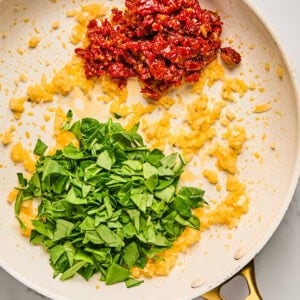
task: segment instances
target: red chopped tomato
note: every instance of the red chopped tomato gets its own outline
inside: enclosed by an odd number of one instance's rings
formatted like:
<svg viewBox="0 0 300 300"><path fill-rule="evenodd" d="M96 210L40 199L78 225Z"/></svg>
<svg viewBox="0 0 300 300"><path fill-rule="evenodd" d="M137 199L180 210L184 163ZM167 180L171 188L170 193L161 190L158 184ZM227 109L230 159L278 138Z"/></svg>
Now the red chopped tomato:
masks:
<svg viewBox="0 0 300 300"><path fill-rule="evenodd" d="M221 46L222 23L219 15L214 12L201 8L197 0L125 0L126 9L122 12L118 9L112 9L112 16L111 20L106 19L100 22L93 20L88 24L87 35L90 44L84 49L79 47L74 51L85 60L85 75L89 78L106 74L122 88L125 86L129 77L137 77L142 85L141 92L156 101L173 86L178 86L185 82L195 82L199 80L200 71L215 58Z"/></svg>
<svg viewBox="0 0 300 300"><path fill-rule="evenodd" d="M235 50L230 47L224 47L226 48L221 48L221 52L220 56L224 63L228 65L236 65L240 63L241 59L241 55Z"/></svg>

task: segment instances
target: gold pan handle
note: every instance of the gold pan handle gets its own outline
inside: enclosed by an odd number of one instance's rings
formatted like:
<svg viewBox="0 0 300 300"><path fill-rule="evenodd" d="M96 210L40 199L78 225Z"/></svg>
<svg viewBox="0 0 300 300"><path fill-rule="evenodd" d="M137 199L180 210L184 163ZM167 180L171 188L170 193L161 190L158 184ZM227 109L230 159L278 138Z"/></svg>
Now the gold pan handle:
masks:
<svg viewBox="0 0 300 300"><path fill-rule="evenodd" d="M235 275L240 275L244 277L247 283L249 291L249 295L243 300L262 300L262 298L259 292L256 282L255 275L254 262L252 261L247 265L238 273ZM221 290L222 286L228 282L229 280L207 293L201 296L203 299L208 300L224 300L221 295Z"/></svg>

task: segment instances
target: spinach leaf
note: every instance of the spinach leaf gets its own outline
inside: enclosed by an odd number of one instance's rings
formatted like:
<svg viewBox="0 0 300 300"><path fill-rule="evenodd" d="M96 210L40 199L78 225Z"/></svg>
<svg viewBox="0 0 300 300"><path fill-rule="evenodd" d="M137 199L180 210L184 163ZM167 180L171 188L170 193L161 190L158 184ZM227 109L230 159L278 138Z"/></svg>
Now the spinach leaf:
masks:
<svg viewBox="0 0 300 300"><path fill-rule="evenodd" d="M71 233L74 227L74 224L68 221L61 219L57 219L56 222L56 228L54 232L53 239L55 241L62 239L69 236Z"/></svg>
<svg viewBox="0 0 300 300"><path fill-rule="evenodd" d="M113 263L108 269L106 277L106 284L109 285L124 281L129 278L130 274L130 272L128 269L121 266L117 264Z"/></svg>
<svg viewBox="0 0 300 300"><path fill-rule="evenodd" d="M139 252L138 247L136 242L132 242L124 248L124 254L123 258L125 263L128 267L129 268L131 268L135 263L139 257Z"/></svg>
<svg viewBox="0 0 300 300"><path fill-rule="evenodd" d="M34 148L33 153L39 156L43 155L48 147L42 140L38 139Z"/></svg>
<svg viewBox="0 0 300 300"><path fill-rule="evenodd" d="M28 180L23 174L18 173L19 191L15 204L15 213L22 229L26 229L19 216L23 202L35 199L40 201L37 218L31 222L35 228L31 232L30 242L35 245L41 245L49 252L50 263L54 270L54 277L60 275L63 281L79 274L87 280L97 273L101 273L101 279L108 285L124 281L127 287L137 286L143 282L130 277L130 269L135 266L143 269L149 259L160 259L160 252L171 247L173 243L183 231L186 226L199 230L200 222L192 210L205 204L203 197L205 192L195 187L183 187L178 190L178 185L185 163L180 154L174 153L167 156L159 149L149 149L144 145L142 137L138 133L138 125L127 132L121 125L110 120L104 124L92 118L84 118L71 124L72 113L69 112L68 120L63 129L72 132L79 141L79 149L71 144L49 156L45 154L47 147L41 140L37 141L34 151L39 157L36 163L36 170Z"/></svg>
<svg viewBox="0 0 300 300"><path fill-rule="evenodd" d="M127 288L129 288L137 286L143 283L144 282L143 280L139 280L132 278L128 278L125 282Z"/></svg>
<svg viewBox="0 0 300 300"><path fill-rule="evenodd" d="M84 261L80 261L76 263L62 274L60 278L61 281L62 279L62 281L70 278L74 276L80 269L86 265L86 262Z"/></svg>

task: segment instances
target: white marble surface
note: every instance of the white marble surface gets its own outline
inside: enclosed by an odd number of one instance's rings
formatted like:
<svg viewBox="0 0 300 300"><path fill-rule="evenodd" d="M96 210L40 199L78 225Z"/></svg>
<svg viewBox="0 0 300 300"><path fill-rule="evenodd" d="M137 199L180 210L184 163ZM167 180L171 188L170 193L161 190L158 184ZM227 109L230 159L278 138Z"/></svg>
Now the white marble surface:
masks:
<svg viewBox="0 0 300 300"><path fill-rule="evenodd" d="M299 253L300 243L300 184L299 184L289 209L282 223L272 238L258 256L255 260L258 285L264 300L271 300L300 299L300 257ZM290 59L293 63L298 77L298 83L300 83L300 36L299 32L300 24L300 19L299 15L300 7L300 2L297 0L276 1L272 0L249 0L266 20L278 37ZM35 293L14 279L0 268L0 300L41 300L46 298ZM246 287L243 281L239 279L235 279L231 284L223 288L223 295L226 300L242 300L247 293Z"/></svg>

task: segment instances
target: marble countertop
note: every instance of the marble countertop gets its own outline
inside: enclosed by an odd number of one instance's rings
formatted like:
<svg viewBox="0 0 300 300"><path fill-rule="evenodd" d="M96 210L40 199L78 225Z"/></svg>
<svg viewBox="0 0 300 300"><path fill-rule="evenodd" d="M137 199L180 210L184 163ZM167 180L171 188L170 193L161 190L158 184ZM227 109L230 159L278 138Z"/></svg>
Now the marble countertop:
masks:
<svg viewBox="0 0 300 300"><path fill-rule="evenodd" d="M300 239L299 228L300 230L300 183L298 186L290 206L281 224L271 239L255 259L257 283L264 300L300 299L300 261L299 257ZM300 83L300 57L298 53L300 49L299 35L300 21L299 13L300 9L300 2L297 0L278 1L268 0L261 1L257 0L249 0L248 2L253 4L271 27L281 42L287 54L294 66L298 79L298 83ZM17 281L0 268L0 299L5 300L13 299L14 300L45 300L46 298L36 293ZM247 293L246 285L240 280L235 280L223 288L223 297L227 300L242 300Z"/></svg>

